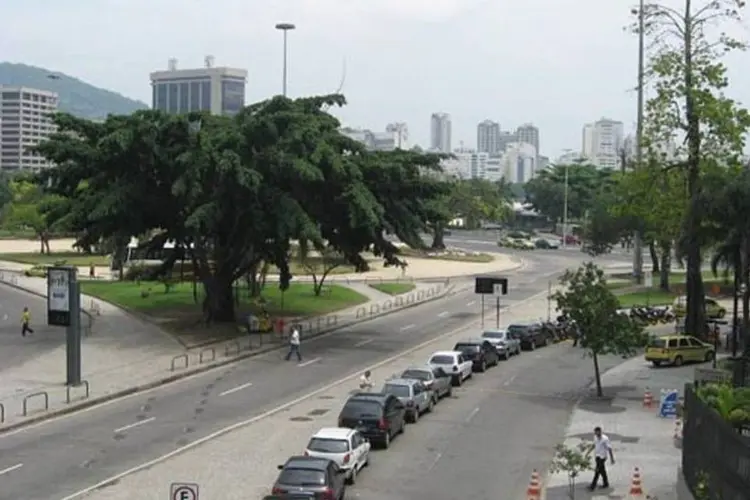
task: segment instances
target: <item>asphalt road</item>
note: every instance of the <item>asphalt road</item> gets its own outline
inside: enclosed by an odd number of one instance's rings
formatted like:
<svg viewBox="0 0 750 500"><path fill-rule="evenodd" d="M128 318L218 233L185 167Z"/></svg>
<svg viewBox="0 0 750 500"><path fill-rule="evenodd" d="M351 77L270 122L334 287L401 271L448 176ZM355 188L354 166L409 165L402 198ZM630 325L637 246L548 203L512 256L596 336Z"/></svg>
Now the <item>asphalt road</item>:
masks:
<svg viewBox="0 0 750 500"><path fill-rule="evenodd" d="M63 497L218 430L300 396L378 360L385 358L443 332L457 328L479 315L478 301L470 287L451 297L345 329L333 335L312 340L303 344L304 363L284 362L281 353L275 352L184 380L159 389L0 436L0 500L44 500ZM549 280L563 268L574 266L581 260L581 255L543 254L529 256L528 268L507 274L511 281L511 291L502 303L508 305L546 290ZM545 384L559 382L552 371L550 376L538 381L537 391L547 391ZM513 413L515 420L523 420L522 415Z"/></svg>

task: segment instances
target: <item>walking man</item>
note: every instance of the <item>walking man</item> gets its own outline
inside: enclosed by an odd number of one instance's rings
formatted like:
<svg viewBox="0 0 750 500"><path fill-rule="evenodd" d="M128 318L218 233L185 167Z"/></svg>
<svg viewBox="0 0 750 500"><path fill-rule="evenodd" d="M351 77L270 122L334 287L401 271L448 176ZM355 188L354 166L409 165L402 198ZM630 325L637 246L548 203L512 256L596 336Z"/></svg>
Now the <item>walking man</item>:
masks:
<svg viewBox="0 0 750 500"><path fill-rule="evenodd" d="M602 433L602 428L597 426L594 430L594 445L595 471L593 479L589 488L592 492L596 487L600 476L602 480L602 488L609 488L608 476L606 466L608 456L612 465L614 465L615 461L612 448L611 443L608 437Z"/></svg>
<svg viewBox="0 0 750 500"><path fill-rule="evenodd" d="M25 337L27 333L32 334L35 332L30 327L30 322L31 316L28 307L24 307L22 314L22 336Z"/></svg>
<svg viewBox="0 0 750 500"><path fill-rule="evenodd" d="M302 360L300 349L300 335L298 329L294 327L291 334L288 354L287 354L286 358L287 362L291 357L295 352L299 362L303 361Z"/></svg>

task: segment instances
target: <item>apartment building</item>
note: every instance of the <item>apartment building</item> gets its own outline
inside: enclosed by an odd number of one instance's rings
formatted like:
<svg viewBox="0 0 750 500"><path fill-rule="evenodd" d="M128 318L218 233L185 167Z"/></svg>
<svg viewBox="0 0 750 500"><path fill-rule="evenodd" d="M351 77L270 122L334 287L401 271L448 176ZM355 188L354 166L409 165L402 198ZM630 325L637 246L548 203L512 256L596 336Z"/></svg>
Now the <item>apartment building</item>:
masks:
<svg viewBox="0 0 750 500"><path fill-rule="evenodd" d="M34 152L33 148L55 131L55 126L52 121L52 117L58 108L58 97L57 93L44 90L17 86L0 86L0 169L11 172L21 170L38 171L53 165L50 161Z"/></svg>

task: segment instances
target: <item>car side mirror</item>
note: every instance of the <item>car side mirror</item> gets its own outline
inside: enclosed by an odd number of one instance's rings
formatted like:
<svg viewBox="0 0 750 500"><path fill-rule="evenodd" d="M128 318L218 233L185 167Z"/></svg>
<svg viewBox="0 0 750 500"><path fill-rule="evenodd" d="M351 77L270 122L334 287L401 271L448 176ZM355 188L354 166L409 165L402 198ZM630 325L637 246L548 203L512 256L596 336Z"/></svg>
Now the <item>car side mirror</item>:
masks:
<svg viewBox="0 0 750 500"><path fill-rule="evenodd" d="M279 470L283 470L284 466L285 465L278 465L277 468Z"/></svg>

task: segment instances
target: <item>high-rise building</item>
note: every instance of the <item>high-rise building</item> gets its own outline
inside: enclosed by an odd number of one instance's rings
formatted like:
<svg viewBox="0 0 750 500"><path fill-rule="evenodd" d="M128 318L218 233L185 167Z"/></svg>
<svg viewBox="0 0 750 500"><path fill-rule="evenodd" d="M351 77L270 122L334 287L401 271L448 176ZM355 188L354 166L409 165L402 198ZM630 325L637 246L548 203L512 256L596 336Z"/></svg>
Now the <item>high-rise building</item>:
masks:
<svg viewBox="0 0 750 500"><path fill-rule="evenodd" d="M451 119L449 114L445 113L433 113L431 117L431 135L430 150L445 153L451 153Z"/></svg>
<svg viewBox="0 0 750 500"><path fill-rule="evenodd" d="M581 156L599 168L618 168L620 164L621 154L621 150L624 146L623 133L624 128L622 122L613 120L607 118L603 118L595 122L584 125L583 130L582 145Z"/></svg>
<svg viewBox="0 0 750 500"><path fill-rule="evenodd" d="M502 150L500 147L500 138L501 132L499 123L488 120L484 120L477 125L477 151L481 153L487 153L492 156L498 155Z"/></svg>
<svg viewBox="0 0 750 500"><path fill-rule="evenodd" d="M152 88L152 108L175 114L186 113L196 111L209 111L214 114L235 115L245 106L245 90L247 78L247 70L225 67L214 67L214 60L212 56L205 56L205 67L197 69L178 69L176 59L170 59L168 70L150 73Z"/></svg>
<svg viewBox="0 0 750 500"><path fill-rule="evenodd" d="M515 136L516 142L529 144L534 147L537 155L539 155L540 147L540 138L539 129L531 123L527 123L520 126L516 129Z"/></svg>
<svg viewBox="0 0 750 500"><path fill-rule="evenodd" d="M523 184L531 180L537 173L536 163L537 159L537 151L530 143L522 142L518 142L509 144L504 153L502 159L502 168L504 172L503 176L507 182Z"/></svg>
<svg viewBox="0 0 750 500"><path fill-rule="evenodd" d="M32 149L55 131L55 126L52 121L52 115L58 110L58 94L50 91L17 86L13 87L0 85L0 166L3 171L32 170L37 171L53 165L49 160L33 152Z"/></svg>

